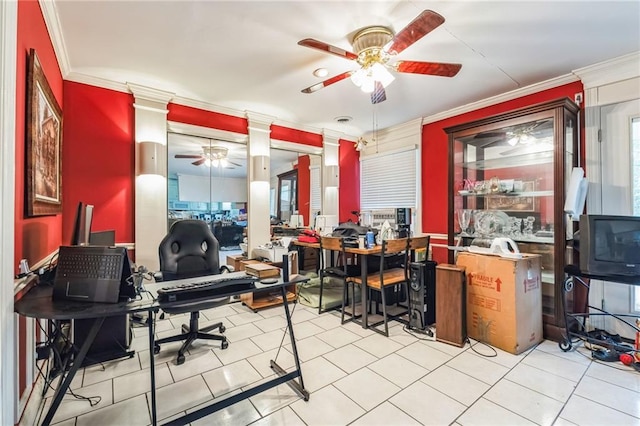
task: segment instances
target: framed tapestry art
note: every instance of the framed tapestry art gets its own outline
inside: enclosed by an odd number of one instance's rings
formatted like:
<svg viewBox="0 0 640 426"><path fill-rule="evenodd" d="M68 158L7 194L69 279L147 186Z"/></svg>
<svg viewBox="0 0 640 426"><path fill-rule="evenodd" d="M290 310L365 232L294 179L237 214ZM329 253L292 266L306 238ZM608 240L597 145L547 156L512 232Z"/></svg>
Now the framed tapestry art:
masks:
<svg viewBox="0 0 640 426"><path fill-rule="evenodd" d="M62 111L56 100L44 74L35 50L31 48L29 56L27 88L26 177L26 211L28 216L52 215L62 212L61 156L62 140Z"/></svg>

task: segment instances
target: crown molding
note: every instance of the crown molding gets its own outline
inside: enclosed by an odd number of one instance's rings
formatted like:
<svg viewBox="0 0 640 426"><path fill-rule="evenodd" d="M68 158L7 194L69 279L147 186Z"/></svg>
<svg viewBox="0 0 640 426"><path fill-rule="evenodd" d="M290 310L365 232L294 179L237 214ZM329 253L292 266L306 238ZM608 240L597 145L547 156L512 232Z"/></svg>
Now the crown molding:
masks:
<svg viewBox="0 0 640 426"><path fill-rule="evenodd" d="M65 78L65 80L93 86L111 90L126 93L131 93L131 92L127 84L106 79L99 77L76 72L69 72Z"/></svg>
<svg viewBox="0 0 640 426"><path fill-rule="evenodd" d="M234 109L217 105L211 103L206 101L193 99L180 96L176 96L172 99L172 103L177 104L184 106L191 107L203 110L227 115L242 118L246 118L246 114L245 111L241 111Z"/></svg>
<svg viewBox="0 0 640 426"><path fill-rule="evenodd" d="M269 132L271 131L270 127L273 122L275 117L268 115L255 112L251 111L245 111L246 117L249 122L248 128L250 129Z"/></svg>
<svg viewBox="0 0 640 426"><path fill-rule="evenodd" d="M336 144L338 143L340 138L341 139L344 135L344 133L336 131L329 129L323 129L322 133L324 141L325 139L325 142L327 138L334 139Z"/></svg>
<svg viewBox="0 0 640 426"><path fill-rule="evenodd" d="M422 125L424 125L442 120L493 105L511 100L563 85L578 81L580 80L575 74L567 74L558 77L513 90L508 92L455 108L436 114L422 118Z"/></svg>
<svg viewBox="0 0 640 426"><path fill-rule="evenodd" d="M640 52L635 52L575 70L573 72L583 83L585 89L601 86L628 79L640 76Z"/></svg>
<svg viewBox="0 0 640 426"><path fill-rule="evenodd" d="M247 145L248 135L224 130L183 123L172 121L167 121L167 129L169 132L202 137L210 139L215 139L238 143Z"/></svg>
<svg viewBox="0 0 640 426"><path fill-rule="evenodd" d="M315 134L322 135L322 129L306 125L298 124L275 118L272 125L277 125L283 127Z"/></svg>
<svg viewBox="0 0 640 426"><path fill-rule="evenodd" d="M126 84L130 91L134 96L137 103L139 100L146 101L150 101L155 103L168 104L175 95L174 93L161 90L149 87L127 82Z"/></svg>
<svg viewBox="0 0 640 426"><path fill-rule="evenodd" d="M270 144L271 148L280 149L289 151L293 151L305 154L321 155L323 151L323 147L319 147L292 142L275 139L271 139Z"/></svg>
<svg viewBox="0 0 640 426"><path fill-rule="evenodd" d="M60 22L54 0L39 0L39 3L44 19L55 53L63 79L67 79L67 76L70 72L70 66Z"/></svg>

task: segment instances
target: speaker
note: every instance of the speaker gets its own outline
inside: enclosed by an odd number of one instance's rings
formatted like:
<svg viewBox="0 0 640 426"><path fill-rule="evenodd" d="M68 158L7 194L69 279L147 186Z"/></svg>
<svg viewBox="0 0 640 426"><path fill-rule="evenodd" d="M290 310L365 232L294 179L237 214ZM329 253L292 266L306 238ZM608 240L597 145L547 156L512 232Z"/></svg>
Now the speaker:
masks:
<svg viewBox="0 0 640 426"><path fill-rule="evenodd" d="M435 280L436 262L432 261L426 261L424 262L414 262L410 264L409 297L408 296L409 316L409 324L410 328L423 329L436 322L435 309L435 302L436 298L435 293Z"/></svg>
<svg viewBox="0 0 640 426"><path fill-rule="evenodd" d="M466 324L466 275L465 267L461 266L446 264L436 266L437 276L436 284L438 295L436 302L436 308L438 319L436 326L436 340L442 342L454 345L460 347L464 347L467 339Z"/></svg>

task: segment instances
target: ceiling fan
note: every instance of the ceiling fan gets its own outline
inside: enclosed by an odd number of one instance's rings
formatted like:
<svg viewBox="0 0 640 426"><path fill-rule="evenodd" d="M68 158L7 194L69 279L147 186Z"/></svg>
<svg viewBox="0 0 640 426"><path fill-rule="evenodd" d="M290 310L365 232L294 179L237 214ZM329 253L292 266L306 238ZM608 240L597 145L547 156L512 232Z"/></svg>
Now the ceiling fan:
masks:
<svg viewBox="0 0 640 426"><path fill-rule="evenodd" d="M392 82L395 78L389 69L397 72L440 76L447 77L454 77L461 68L461 64L432 62L408 61L398 61L394 63L390 63L395 56L439 26L445 21L444 17L430 10L425 10L410 23L396 34L390 28L382 26L374 26L366 27L356 33L351 44L355 53L309 38L299 41L299 45L323 51L347 59L356 61L360 65L359 69L342 73L302 90L303 93L312 93L330 85L350 77L353 82L365 92L371 93L371 100L374 104L386 100L385 87Z"/></svg>
<svg viewBox="0 0 640 426"><path fill-rule="evenodd" d="M204 164L209 167L234 168L230 165L241 167L241 165L228 160L228 148L220 146L205 146L203 149L203 153L199 154L176 154L174 157L178 159L184 158L189 159L197 159L191 164L198 166Z"/></svg>

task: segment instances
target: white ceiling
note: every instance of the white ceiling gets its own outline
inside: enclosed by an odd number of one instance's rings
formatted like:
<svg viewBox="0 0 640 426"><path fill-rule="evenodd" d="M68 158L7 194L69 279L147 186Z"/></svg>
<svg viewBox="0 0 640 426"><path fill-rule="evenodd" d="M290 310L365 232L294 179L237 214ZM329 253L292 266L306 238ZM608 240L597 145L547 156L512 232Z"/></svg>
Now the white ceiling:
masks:
<svg viewBox="0 0 640 426"><path fill-rule="evenodd" d="M97 77L120 83L130 82L172 92L181 97L204 101L222 107L271 115L281 121L312 129L331 129L356 137L376 127L380 129L437 113L542 81L569 74L573 70L640 50L640 1L236 1L83 1L53 0L55 23L48 14L48 24L56 27L62 38L53 37L67 79L81 81L87 77ZM398 32L424 9L434 10L445 17L445 23L398 55L397 59L461 63L463 68L455 78L396 73L396 79L387 89L387 100L374 108L368 94L364 94L347 79L312 94L303 94L300 90L321 81L311 73L318 67L327 67L330 76L358 68L355 62L297 45L303 38L314 38L351 51L350 38L356 30L368 25L385 25ZM354 117L349 124L339 124L334 119L339 116Z"/></svg>

